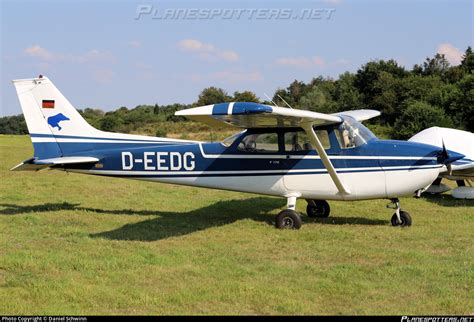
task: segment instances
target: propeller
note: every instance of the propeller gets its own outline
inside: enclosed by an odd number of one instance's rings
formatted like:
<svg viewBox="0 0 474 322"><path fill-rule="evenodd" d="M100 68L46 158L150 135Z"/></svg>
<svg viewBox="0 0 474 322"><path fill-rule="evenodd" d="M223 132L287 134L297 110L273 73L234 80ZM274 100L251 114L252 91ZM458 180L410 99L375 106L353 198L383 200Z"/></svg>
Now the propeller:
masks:
<svg viewBox="0 0 474 322"><path fill-rule="evenodd" d="M448 172L449 175L453 174L452 173L452 165L451 167L452 162L453 162L459 159L459 157L450 157L449 153L445 146L444 140L442 137L442 152L441 150L438 156L438 163L442 163L442 164L446 165Z"/></svg>

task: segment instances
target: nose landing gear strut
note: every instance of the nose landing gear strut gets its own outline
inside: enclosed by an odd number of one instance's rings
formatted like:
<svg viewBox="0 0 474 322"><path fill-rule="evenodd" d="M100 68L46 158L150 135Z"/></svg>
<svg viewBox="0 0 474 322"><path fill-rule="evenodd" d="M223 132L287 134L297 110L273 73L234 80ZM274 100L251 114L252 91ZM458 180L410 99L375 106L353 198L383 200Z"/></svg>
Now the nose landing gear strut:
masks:
<svg viewBox="0 0 474 322"><path fill-rule="evenodd" d="M395 213L393 215L391 219L391 222L392 226L397 226L404 227L411 226L412 222L411 215L407 212L402 210L400 206L400 203L398 198L393 198L392 200L391 198L391 203L386 207L388 208L395 209Z"/></svg>

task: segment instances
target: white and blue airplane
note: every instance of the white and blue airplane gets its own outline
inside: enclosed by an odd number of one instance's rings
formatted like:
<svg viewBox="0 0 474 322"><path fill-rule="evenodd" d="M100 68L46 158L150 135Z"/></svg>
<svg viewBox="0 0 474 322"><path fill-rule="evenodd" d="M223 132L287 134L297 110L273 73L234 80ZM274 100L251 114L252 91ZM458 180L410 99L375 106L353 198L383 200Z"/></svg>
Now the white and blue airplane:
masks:
<svg viewBox="0 0 474 322"><path fill-rule="evenodd" d="M213 126L230 125L243 130L219 143L211 143L105 132L96 129L88 124L47 77L13 80L34 148L34 156L11 169L16 171L23 170L57 169L78 173L143 180L279 196L287 199L287 207L276 216L276 227L298 229L302 226L301 216L295 209L297 197L307 200L307 215L311 217L328 217L331 210L327 200L344 200L389 199L395 211L391 220L392 226L411 226L412 220L408 212L401 210L398 197L419 193L428 187L439 175L442 168L465 156L439 147L420 143L379 139L359 122L381 115L377 110L355 110L330 115L308 111L244 102L224 103L181 110L175 113Z"/></svg>
<svg viewBox="0 0 474 322"><path fill-rule="evenodd" d="M441 172L439 176L427 190L426 193L439 194L451 190L450 186L440 183L444 179L456 181L458 187L452 190L451 194L453 198L462 199L474 199L474 188L472 182L474 182L474 133L455 129L438 127L431 127L420 132L409 139L409 141L427 144L440 147L446 144L451 150L459 153L465 155L465 157L450 164Z"/></svg>

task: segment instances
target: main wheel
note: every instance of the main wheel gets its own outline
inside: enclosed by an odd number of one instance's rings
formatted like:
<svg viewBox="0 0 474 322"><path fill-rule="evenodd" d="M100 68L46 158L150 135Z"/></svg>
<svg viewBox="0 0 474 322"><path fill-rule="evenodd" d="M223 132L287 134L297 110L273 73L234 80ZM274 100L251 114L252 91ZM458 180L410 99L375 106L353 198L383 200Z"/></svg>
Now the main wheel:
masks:
<svg viewBox="0 0 474 322"><path fill-rule="evenodd" d="M276 217L276 227L280 229L300 229L302 224L301 216L295 211L290 209L288 209L281 211Z"/></svg>
<svg viewBox="0 0 474 322"><path fill-rule="evenodd" d="M408 214L410 213L400 210L400 216L401 222L402 223L398 222L398 219L396 213L392 216L391 221L392 226L399 226L403 227L407 226L411 226L412 222L411 216Z"/></svg>
<svg viewBox="0 0 474 322"><path fill-rule="evenodd" d="M330 207L327 201L323 200L314 200L314 206L310 203L308 203L306 210L308 217L316 218L324 218L329 216L330 212Z"/></svg>

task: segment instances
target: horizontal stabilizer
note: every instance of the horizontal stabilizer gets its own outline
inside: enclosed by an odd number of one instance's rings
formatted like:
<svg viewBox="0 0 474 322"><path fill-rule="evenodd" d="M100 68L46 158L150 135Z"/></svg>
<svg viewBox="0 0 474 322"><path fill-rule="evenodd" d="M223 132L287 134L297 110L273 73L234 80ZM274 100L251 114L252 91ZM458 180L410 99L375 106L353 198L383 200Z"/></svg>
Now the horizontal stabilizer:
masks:
<svg viewBox="0 0 474 322"><path fill-rule="evenodd" d="M100 160L98 158L88 157L75 156L73 157L63 157L47 159L43 159L39 160L34 158L29 159L24 161L11 169L11 171L36 171L50 167L56 165L79 164L92 163L96 163Z"/></svg>

